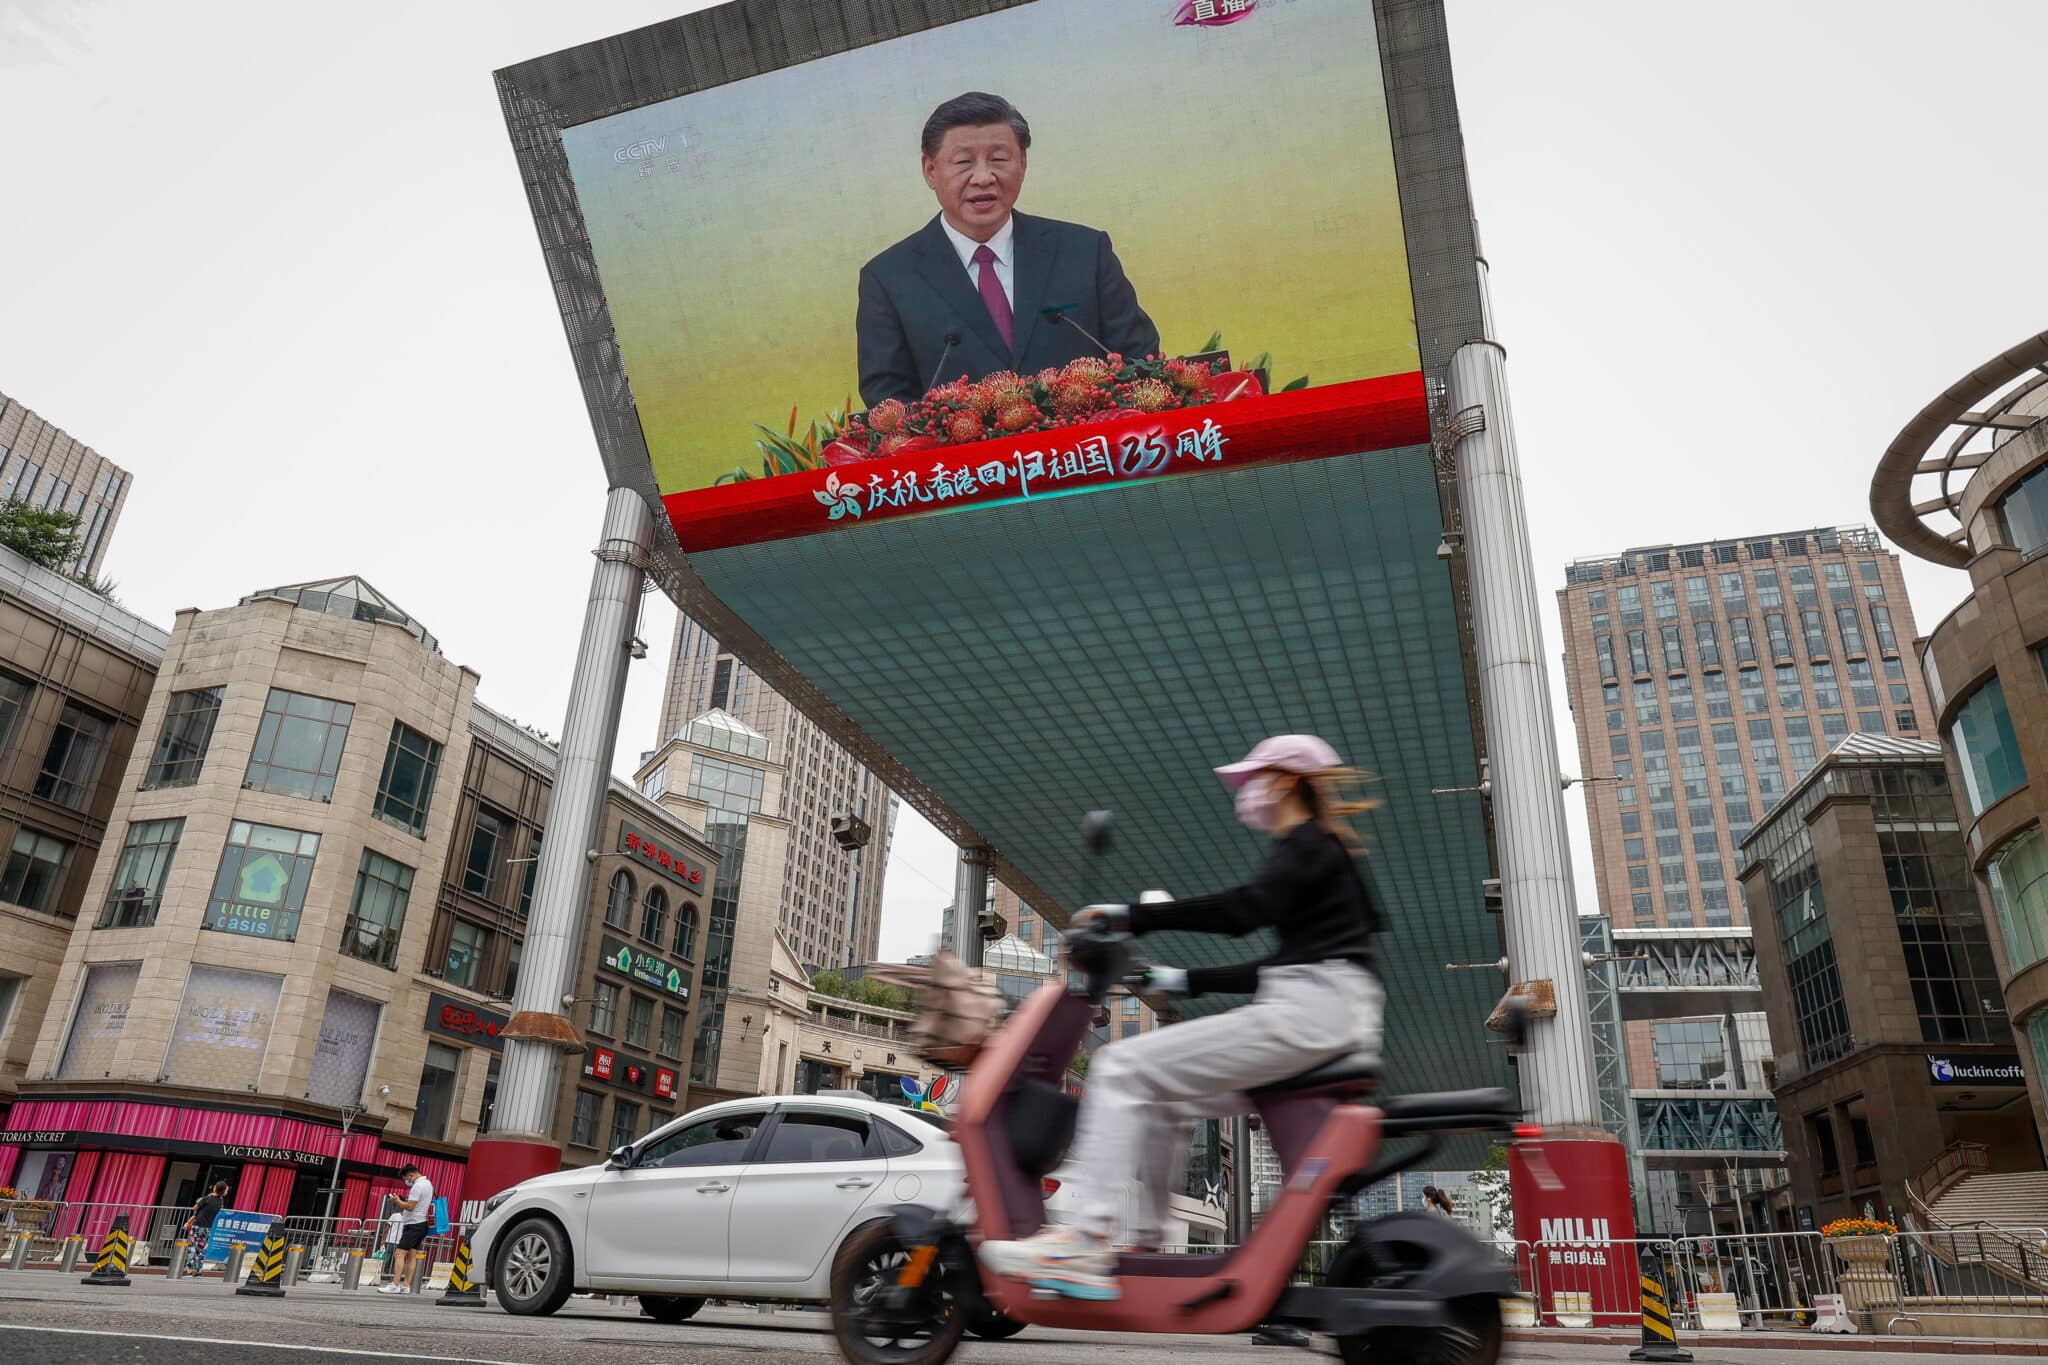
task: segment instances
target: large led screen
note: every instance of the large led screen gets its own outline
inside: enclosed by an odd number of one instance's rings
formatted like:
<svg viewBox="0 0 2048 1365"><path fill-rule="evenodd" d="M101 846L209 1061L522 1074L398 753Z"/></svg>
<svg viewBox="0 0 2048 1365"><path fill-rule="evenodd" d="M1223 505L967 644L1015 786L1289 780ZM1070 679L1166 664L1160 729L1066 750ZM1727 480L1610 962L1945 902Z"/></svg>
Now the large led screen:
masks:
<svg viewBox="0 0 2048 1365"><path fill-rule="evenodd" d="M1372 7L1354 0L1038 0L626 111L564 130L563 143L657 482L684 549L711 549L954 509L1104 488L1139 480L1421 443L1428 427Z"/></svg>

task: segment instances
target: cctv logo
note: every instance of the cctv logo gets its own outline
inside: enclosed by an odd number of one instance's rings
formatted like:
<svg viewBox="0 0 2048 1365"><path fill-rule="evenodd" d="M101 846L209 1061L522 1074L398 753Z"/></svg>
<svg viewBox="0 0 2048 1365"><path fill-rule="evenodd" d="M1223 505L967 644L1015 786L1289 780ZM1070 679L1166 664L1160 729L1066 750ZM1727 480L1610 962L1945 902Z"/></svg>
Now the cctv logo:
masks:
<svg viewBox="0 0 2048 1365"><path fill-rule="evenodd" d="M665 151L667 138L650 138L616 149L613 154L614 161L621 164L644 159L658 155Z"/></svg>

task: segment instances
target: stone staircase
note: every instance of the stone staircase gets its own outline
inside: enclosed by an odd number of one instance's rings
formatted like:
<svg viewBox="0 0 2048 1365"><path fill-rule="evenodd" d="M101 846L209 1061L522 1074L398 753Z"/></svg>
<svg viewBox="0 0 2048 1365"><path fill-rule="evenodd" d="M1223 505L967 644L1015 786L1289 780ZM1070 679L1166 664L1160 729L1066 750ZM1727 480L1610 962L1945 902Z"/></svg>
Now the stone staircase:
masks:
<svg viewBox="0 0 2048 1365"><path fill-rule="evenodd" d="M2006 1229L2038 1230L2048 1240L2048 1171L2012 1172L1973 1172L1952 1185L1931 1202L1928 1209L1937 1224L1951 1228L1990 1226Z"/></svg>

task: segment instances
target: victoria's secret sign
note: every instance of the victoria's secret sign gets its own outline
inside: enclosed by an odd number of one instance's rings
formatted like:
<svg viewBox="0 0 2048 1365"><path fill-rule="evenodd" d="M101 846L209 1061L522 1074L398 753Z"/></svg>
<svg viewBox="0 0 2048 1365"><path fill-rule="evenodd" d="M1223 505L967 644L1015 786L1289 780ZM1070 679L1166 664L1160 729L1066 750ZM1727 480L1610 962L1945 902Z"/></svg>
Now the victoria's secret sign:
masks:
<svg viewBox="0 0 2048 1365"><path fill-rule="evenodd" d="M619 851L633 855L661 873L686 886L702 889L706 879L706 871L703 865L692 861L654 837L623 821L620 826Z"/></svg>

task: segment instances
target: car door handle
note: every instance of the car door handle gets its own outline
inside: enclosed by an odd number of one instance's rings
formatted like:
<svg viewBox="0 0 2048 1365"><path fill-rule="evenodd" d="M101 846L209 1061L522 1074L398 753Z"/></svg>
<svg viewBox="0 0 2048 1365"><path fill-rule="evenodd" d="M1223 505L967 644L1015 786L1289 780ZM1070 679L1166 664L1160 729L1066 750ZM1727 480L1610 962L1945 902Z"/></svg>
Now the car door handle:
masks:
<svg viewBox="0 0 2048 1365"><path fill-rule="evenodd" d="M728 1183L714 1182L698 1186L697 1191L701 1193L721 1193L729 1191L732 1187Z"/></svg>
<svg viewBox="0 0 2048 1365"><path fill-rule="evenodd" d="M872 1185L876 1182L870 1178L850 1177L838 1182L836 1187L842 1189L863 1189Z"/></svg>

